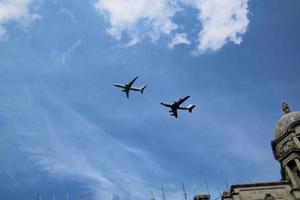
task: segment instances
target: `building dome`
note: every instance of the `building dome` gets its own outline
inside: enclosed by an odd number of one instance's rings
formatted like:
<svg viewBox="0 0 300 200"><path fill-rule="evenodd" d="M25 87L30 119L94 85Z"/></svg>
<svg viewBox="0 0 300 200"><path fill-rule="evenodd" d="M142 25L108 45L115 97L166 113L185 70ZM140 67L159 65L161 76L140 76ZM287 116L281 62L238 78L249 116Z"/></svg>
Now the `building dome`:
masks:
<svg viewBox="0 0 300 200"><path fill-rule="evenodd" d="M275 139L277 139L287 132L288 130L291 126L292 125L298 122L300 123L300 112L290 112L286 114L277 122L276 128L275 133L276 131Z"/></svg>

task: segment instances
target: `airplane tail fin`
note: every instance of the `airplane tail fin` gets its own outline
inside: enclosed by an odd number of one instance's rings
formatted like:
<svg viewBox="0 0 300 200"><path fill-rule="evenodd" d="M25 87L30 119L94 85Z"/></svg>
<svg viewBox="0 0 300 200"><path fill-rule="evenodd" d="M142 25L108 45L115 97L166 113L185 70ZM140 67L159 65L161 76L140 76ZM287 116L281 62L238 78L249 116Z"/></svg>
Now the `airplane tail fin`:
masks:
<svg viewBox="0 0 300 200"><path fill-rule="evenodd" d="M195 107L195 105L191 105L191 107L190 105L188 109L191 114L192 112L192 111Z"/></svg>
<svg viewBox="0 0 300 200"><path fill-rule="evenodd" d="M140 88L142 95L144 92L144 90L147 86L146 85Z"/></svg>

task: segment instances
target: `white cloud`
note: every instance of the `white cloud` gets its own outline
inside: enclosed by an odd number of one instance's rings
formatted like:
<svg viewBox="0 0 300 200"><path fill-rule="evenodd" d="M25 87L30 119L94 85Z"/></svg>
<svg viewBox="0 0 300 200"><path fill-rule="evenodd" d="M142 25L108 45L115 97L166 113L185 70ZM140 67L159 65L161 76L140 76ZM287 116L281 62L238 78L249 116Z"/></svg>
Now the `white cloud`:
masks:
<svg viewBox="0 0 300 200"><path fill-rule="evenodd" d="M168 45L169 48L173 49L176 45L183 44L189 45L191 44L189 40L187 39L187 35L184 33L179 33L181 34L176 34L172 39L171 41Z"/></svg>
<svg viewBox="0 0 300 200"><path fill-rule="evenodd" d="M197 52L213 51L222 48L226 43L231 42L235 44L240 44L242 40L242 36L246 31L249 23L248 16L248 0L183 0L179 1L163 0L158 0L154 1L150 0L97 0L95 6L97 10L106 13L110 24L108 29L108 33L118 40L121 39L124 33L129 35L130 41L125 45L126 47L134 45L141 41L145 36L149 36L156 41L162 34L171 37L171 33L176 35L168 46L171 48L178 44L188 44L192 42L197 45ZM179 26L172 19L178 11L184 11L183 7L195 7L199 12L198 19L202 26L202 30L199 30L198 38L194 38L193 41L188 41L185 36L176 32Z"/></svg>
<svg viewBox="0 0 300 200"><path fill-rule="evenodd" d="M68 17L68 19L69 17L71 21L76 24L78 22L72 11L66 8L62 8L59 12L59 13Z"/></svg>
<svg viewBox="0 0 300 200"><path fill-rule="evenodd" d="M171 19L176 12L177 8L171 4L166 0L154 0L156 1L148 0L98 0L95 5L97 10L107 12L110 23L110 26L107 32L119 40L122 36L122 32L126 32L132 40L133 38L136 43L137 39L137 35L140 37L144 37L144 33L142 33L143 29L147 31L146 36L150 36L155 41L162 33L167 35L177 28L177 26Z"/></svg>
<svg viewBox="0 0 300 200"><path fill-rule="evenodd" d="M82 44L82 41L81 40L77 40L73 45L68 48L63 52L60 54L58 54L54 49L53 51L51 55L52 55L52 57L55 61L56 62L60 64L64 64L69 60L71 59L72 55L77 48Z"/></svg>
<svg viewBox="0 0 300 200"><path fill-rule="evenodd" d="M33 20L38 18L38 16L30 13L29 8L29 7L33 0L1 0L0 3L0 38L4 36L6 33L6 28L5 30L4 24L10 21L19 21L27 23Z"/></svg>
<svg viewBox="0 0 300 200"><path fill-rule="evenodd" d="M241 35L245 33L247 29L249 22L247 17L248 11L248 0L192 0L192 4L199 10L199 19L203 27L203 28L199 34L199 39L198 50L202 52L205 51L213 51L221 48L229 41L230 41L236 44L240 44L242 40Z"/></svg>
<svg viewBox="0 0 300 200"><path fill-rule="evenodd" d="M100 197L104 193L115 193L117 189L120 189L120 195L126 196L127 189L129 184L133 187L134 197L139 198L145 197L148 189L148 184L143 178L142 174L144 170L151 174L162 174L161 169L148 152L120 141L114 138L97 124L92 123L71 107L58 99L47 92L43 97L58 109L60 113L59 116L51 116L51 112L37 99L31 99L36 107L30 112L37 112L39 116L39 125L35 124L35 128L25 126L16 131L19 139L19 146L23 152L28 154L30 158L44 170L60 178L72 178L81 182Z"/></svg>

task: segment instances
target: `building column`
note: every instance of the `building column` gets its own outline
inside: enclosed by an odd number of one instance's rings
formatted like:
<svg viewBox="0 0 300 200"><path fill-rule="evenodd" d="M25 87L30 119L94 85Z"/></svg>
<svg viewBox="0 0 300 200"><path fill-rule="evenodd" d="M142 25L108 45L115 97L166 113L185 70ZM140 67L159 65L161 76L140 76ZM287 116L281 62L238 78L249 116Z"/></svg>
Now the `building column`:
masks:
<svg viewBox="0 0 300 200"><path fill-rule="evenodd" d="M294 142L295 143L297 148L300 148L300 143L299 139L295 136L292 137L292 138ZM300 170L300 169L299 168L299 170Z"/></svg>
<svg viewBox="0 0 300 200"><path fill-rule="evenodd" d="M293 186L293 188L299 187L298 186L298 185L295 179L294 178L293 174L291 170L288 166L285 166L285 169L290 179Z"/></svg>
<svg viewBox="0 0 300 200"><path fill-rule="evenodd" d="M300 134L300 126L297 126L295 129L295 133L298 134Z"/></svg>
<svg viewBox="0 0 300 200"><path fill-rule="evenodd" d="M298 158L295 158L295 162L299 171L300 171L300 162Z"/></svg>

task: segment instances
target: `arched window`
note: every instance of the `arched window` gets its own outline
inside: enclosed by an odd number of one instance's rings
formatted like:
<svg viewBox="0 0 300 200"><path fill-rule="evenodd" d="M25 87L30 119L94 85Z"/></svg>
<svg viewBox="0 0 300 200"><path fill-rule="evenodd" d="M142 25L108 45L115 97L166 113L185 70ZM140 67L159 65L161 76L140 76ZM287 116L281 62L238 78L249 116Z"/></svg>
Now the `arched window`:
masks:
<svg viewBox="0 0 300 200"><path fill-rule="evenodd" d="M275 200L275 198L270 194L266 194L264 200Z"/></svg>

